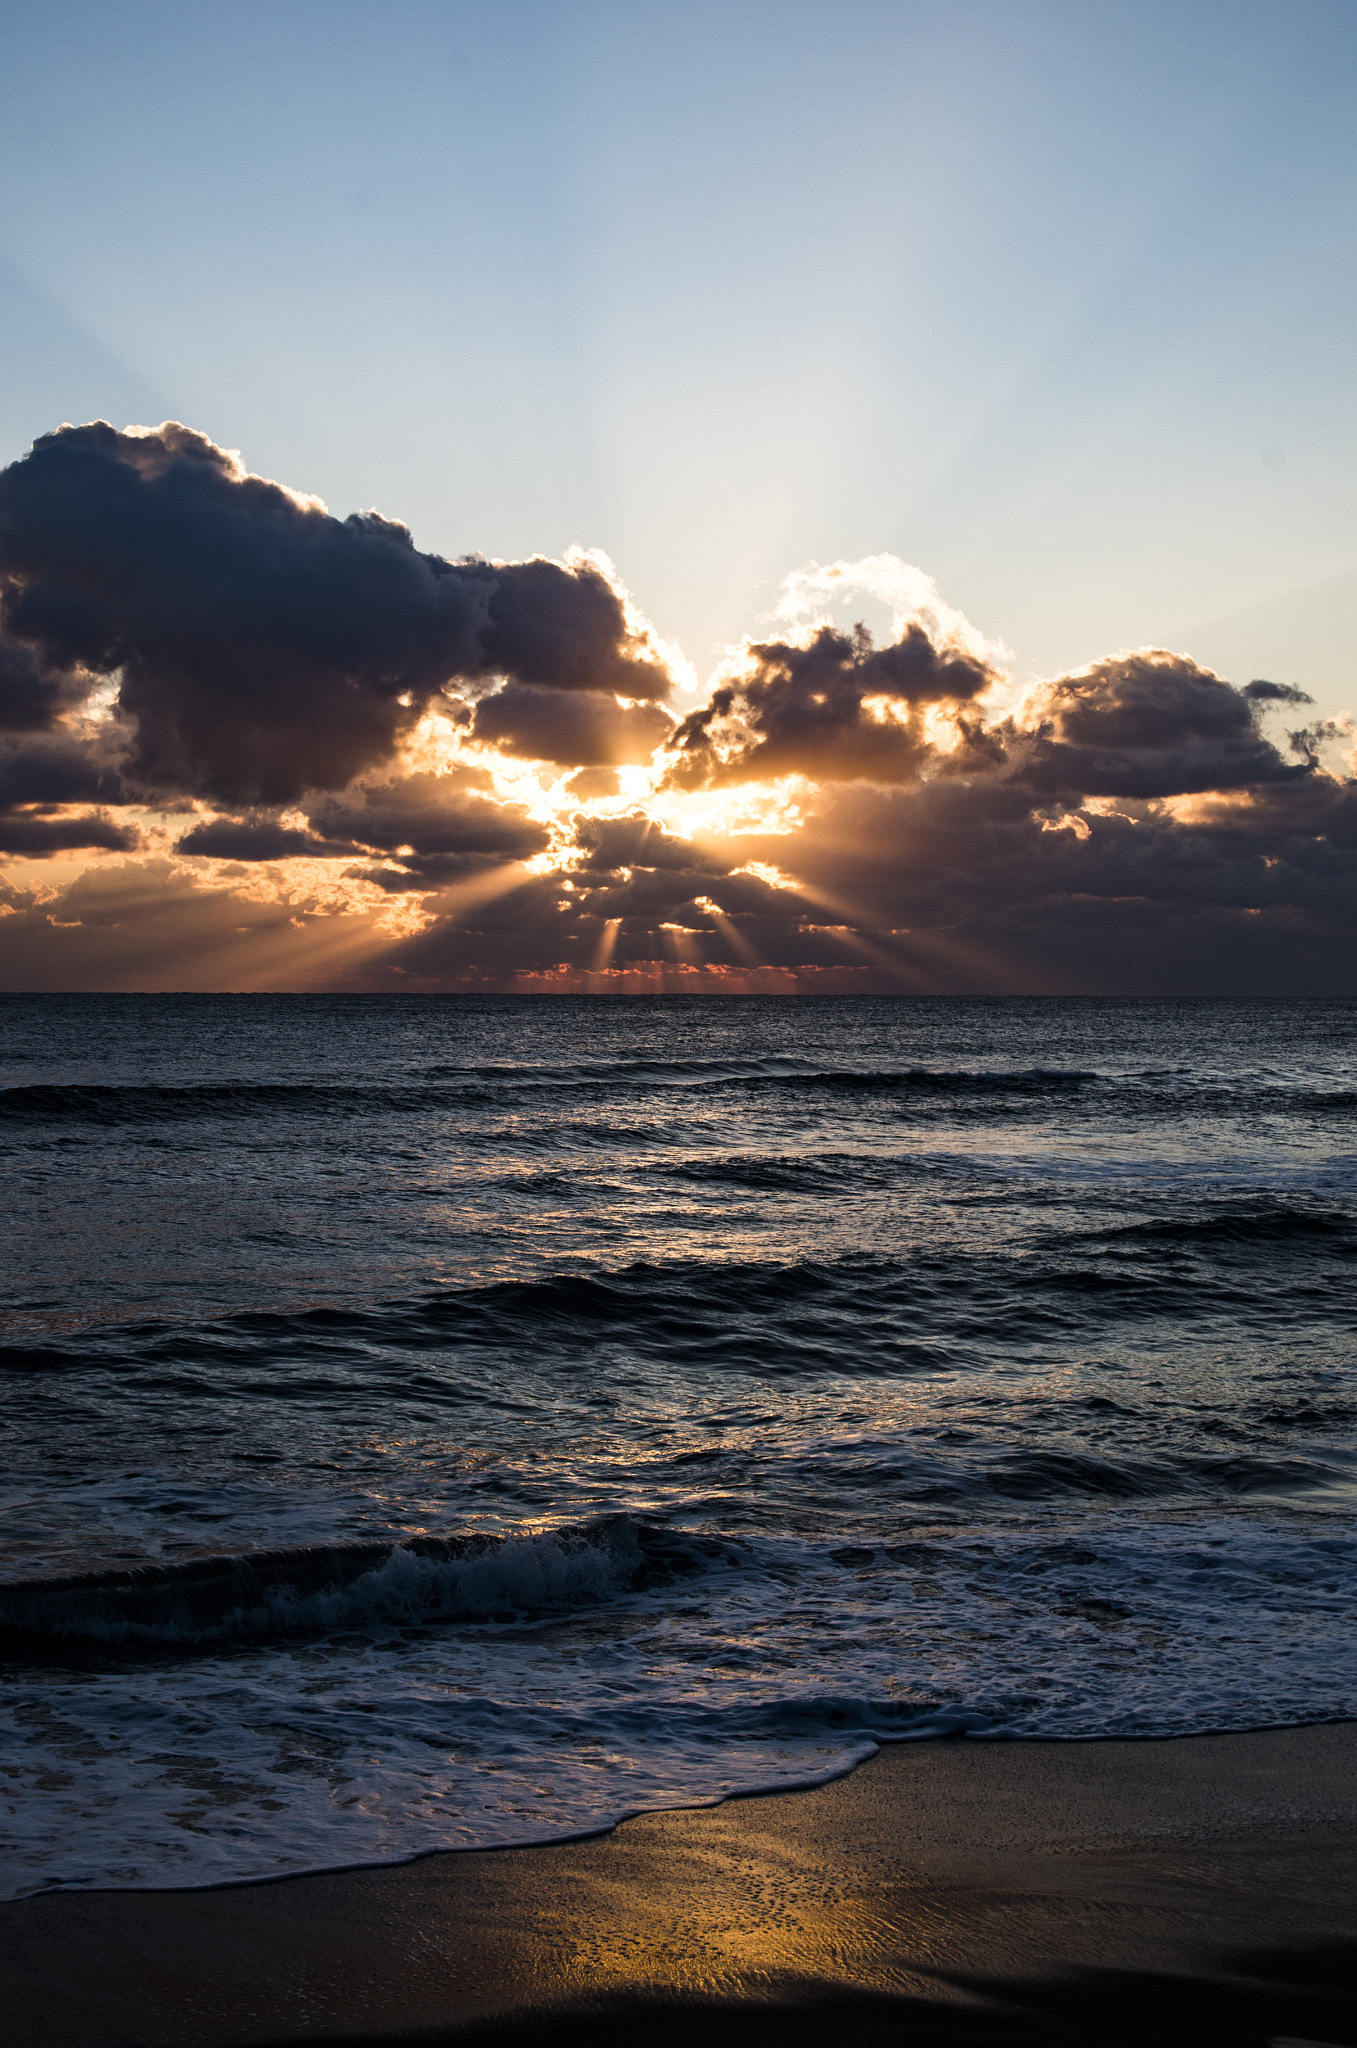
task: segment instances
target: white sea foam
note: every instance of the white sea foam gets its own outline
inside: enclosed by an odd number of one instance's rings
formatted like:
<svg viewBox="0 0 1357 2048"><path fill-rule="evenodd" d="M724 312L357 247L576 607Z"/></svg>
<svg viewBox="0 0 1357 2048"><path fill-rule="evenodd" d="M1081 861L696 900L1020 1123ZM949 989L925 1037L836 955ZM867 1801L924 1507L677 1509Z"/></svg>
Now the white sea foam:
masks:
<svg viewBox="0 0 1357 2048"><path fill-rule="evenodd" d="M737 1791L813 1782L852 1766L881 1742L953 1732L988 1737L1162 1735L1354 1715L1357 1680L1341 1648L1357 1581L1357 1541L1340 1522L1310 1510L1274 1519L1039 1516L1023 1530L932 1531L891 1546L750 1545L690 1577L640 1592L618 1592L618 1557L540 1540L508 1545L450 1575L401 1553L310 1616L336 1632L178 1658L13 1675L0 1716L0 1784L6 1896L57 1884L197 1884L407 1857L431 1850L538 1841L604 1827L636 1809L710 1801ZM453 1589L465 1617L536 1605L533 1615L403 1626Z"/></svg>

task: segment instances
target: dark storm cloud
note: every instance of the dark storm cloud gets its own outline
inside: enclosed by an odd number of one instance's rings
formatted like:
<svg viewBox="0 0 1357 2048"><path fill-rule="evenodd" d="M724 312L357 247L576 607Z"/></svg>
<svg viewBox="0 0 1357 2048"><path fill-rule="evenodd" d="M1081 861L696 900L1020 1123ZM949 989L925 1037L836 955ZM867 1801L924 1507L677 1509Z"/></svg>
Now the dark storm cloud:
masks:
<svg viewBox="0 0 1357 2048"><path fill-rule="evenodd" d="M1266 754L1257 781L1243 788L1228 770L1253 743L1223 722L1226 741L1211 790L1196 794L1202 765L1189 732L1178 777L1148 768L1144 731L1121 732L1142 741L1123 755L1114 793L1051 795L1023 761L988 774L935 773L913 788L826 789L794 844L754 841L756 857L780 861L815 891L852 905L869 926L891 928L940 925L1004 907L1046 923L1074 915L1073 906L1097 904L1108 924L1173 904L1253 912L1287 904L1326 914L1357 902L1357 784ZM1093 761L1104 769L1111 750L1092 748Z"/></svg>
<svg viewBox="0 0 1357 2048"><path fill-rule="evenodd" d="M920 623L911 622L897 642L877 648L862 627L849 635L824 626L805 648L781 641L750 646L747 672L716 690L708 704L688 715L675 736L674 784L687 788L799 774L821 781L910 781L931 751L909 711L932 703L966 704L997 680L997 672L967 651L936 645ZM870 700L886 700L907 718L873 715Z"/></svg>
<svg viewBox="0 0 1357 2048"><path fill-rule="evenodd" d="M310 809L311 826L332 839L342 838L366 850L398 855L410 862L428 860L478 865L527 859L544 850L550 841L547 830L518 805L497 803L476 786L480 777L454 774L414 774L323 801Z"/></svg>
<svg viewBox="0 0 1357 2048"><path fill-rule="evenodd" d="M0 632L0 732L34 732L50 728L66 705L77 700L82 688L82 679L68 669L43 663L35 649ZM87 689L91 678L83 678L83 685Z"/></svg>
<svg viewBox="0 0 1357 2048"><path fill-rule="evenodd" d="M403 888L420 886L420 878L472 871L498 863L528 859L549 844L549 834L519 806L497 803L484 793L489 779L476 770L398 777L377 785L357 785L340 797L312 798L307 828L283 823L276 814L256 811L237 817L220 816L199 823L176 843L178 853L247 862L269 862L296 857L356 859L382 855L402 861L402 877L376 871L371 878Z"/></svg>
<svg viewBox="0 0 1357 2048"><path fill-rule="evenodd" d="M1310 704L1314 701L1307 693L1292 685L1280 684L1264 679L1255 679L1242 687L1241 694L1247 699L1257 702L1272 702L1294 704Z"/></svg>
<svg viewBox="0 0 1357 2048"><path fill-rule="evenodd" d="M477 703L471 729L474 739L510 755L572 767L606 767L649 762L656 748L666 742L674 729L674 720L655 703L620 704L615 696L593 691L562 692L511 684Z"/></svg>
<svg viewBox="0 0 1357 2048"><path fill-rule="evenodd" d="M120 779L74 740L61 734L0 742L0 852L16 856L43 856L80 849L127 851L139 845L138 831L109 817L104 809L66 814L63 806L117 803L121 796Z"/></svg>
<svg viewBox="0 0 1357 2048"><path fill-rule="evenodd" d="M602 818L580 816L575 822L573 870L607 873L636 868L701 873L721 872L721 862L712 865L691 841L670 834L643 812L638 811L628 815Z"/></svg>
<svg viewBox="0 0 1357 2048"><path fill-rule="evenodd" d="M589 972L599 966L677 959L696 942L712 962L728 956L735 918L765 913L774 927L796 928L785 899L754 875L731 873L731 857L668 833L640 812L617 819L575 818L575 840L558 871L528 877L487 901L448 908L426 932L400 943L390 954L390 971L425 981L444 976L511 982L520 973ZM718 891L722 902L713 908L712 891Z"/></svg>
<svg viewBox="0 0 1357 2048"><path fill-rule="evenodd" d="M1245 695L1183 657L1152 650L1096 664L1036 690L1020 715L983 726L971 700L937 697L960 721L956 745L864 749L859 684L842 692L837 777L816 776L806 752L784 754L809 778L796 830L682 839L638 811L614 819L578 815L562 866L488 905L450 906L427 931L393 948L390 969L425 980L525 986L666 973L666 984L1034 992L1357 993L1357 784L1279 751L1257 729L1255 714L1287 699ZM714 778L766 773L768 712L795 711L798 688L755 699L756 732L739 730L750 700L732 695L719 748L711 748ZM860 636L852 654L820 646L841 670L864 653ZM702 719L688 722L705 749Z"/></svg>
<svg viewBox="0 0 1357 2048"><path fill-rule="evenodd" d="M1343 760L1353 734L1333 720L1281 730L1309 699L1297 686L1257 679L1238 689L1179 653L1122 652L1011 697L980 643L945 608L919 615L888 645L832 628L752 644L678 727L664 707L670 681L656 642L631 626L623 597L593 563L450 561L416 551L406 528L373 515L337 521L180 426L127 435L100 424L50 435L0 476L0 853L124 852L138 843L116 806L190 811L172 861L100 861L60 889L4 890L0 968L9 986L551 986L665 971L676 985L973 990L1357 995L1357 786ZM580 811L548 825L499 795L486 761L411 774L393 756L424 708L436 702L473 745L564 772ZM729 805L740 831L667 831L642 808L600 819L583 806L619 797L618 766L647 762L659 746L672 794L796 778L760 830L757 790ZM304 869L270 882L258 868L301 858L332 864L310 897ZM372 891L342 889L346 877L422 903L372 919ZM106 717L76 715L97 680L115 677L119 698Z"/></svg>
<svg viewBox="0 0 1357 2048"><path fill-rule="evenodd" d="M750 648L748 672L717 689L708 704L688 716L674 735L671 780L684 789L798 774L818 783L851 782L904 787L931 773L1004 777L1044 796L1165 797L1215 789L1237 789L1302 776L1315 749L1293 735L1301 760L1286 760L1256 722L1263 705L1309 701L1288 686L1258 682L1241 692L1184 656L1153 649L1119 656L1057 679L1040 689L1021 722L984 723L972 700L998 678L971 654L936 646L916 622L892 645L876 648L861 627L851 637L824 627L804 649L774 642ZM952 713L954 743L941 751L912 713L930 704Z"/></svg>
<svg viewBox="0 0 1357 2048"><path fill-rule="evenodd" d="M576 818L575 841L559 871L532 877L490 902L450 908L424 933L401 943L390 955L392 971L427 979L444 975L512 982L515 976L637 969L655 962L747 965L752 952L777 959L790 949L800 961L834 949L804 932L808 906L733 864L743 856L724 847L709 848L666 832L640 812L615 819Z"/></svg>
<svg viewBox="0 0 1357 2048"><path fill-rule="evenodd" d="M0 853L18 857L45 857L64 852L83 850L128 852L140 845L140 836L136 830L100 812L73 815L50 815L34 812L0 812Z"/></svg>
<svg viewBox="0 0 1357 2048"><path fill-rule="evenodd" d="M520 879L477 900L440 887L461 872L460 855L401 855L424 805L377 790L360 835L394 847L370 873L385 888L423 890L435 921L419 935L363 949L354 973L327 967L328 985L361 987L516 986L630 986L626 974L667 974L666 986L769 986L975 992L1357 996L1357 784L1325 773L1192 800L1184 812L1155 799L1100 800L1088 807L1041 799L1003 775L934 775L909 787L831 784L810 799L796 831L683 840L638 815L576 821L576 843L559 870ZM23 920L6 919L3 956L9 976L56 975L56 957L84 960L88 944L67 932L86 898L68 897ZM192 893L175 884L181 942L205 963L212 946L237 947L222 891L204 887L199 923ZM139 897L109 888L101 901L117 902L128 962L166 926L150 881ZM286 951L267 985L309 985ZM251 910L260 930L286 948L289 924ZM789 886L749 869L774 863Z"/></svg>
<svg viewBox="0 0 1357 2048"><path fill-rule="evenodd" d="M179 853L242 862L270 862L297 857L348 857L356 850L350 844L332 842L303 829L285 826L276 818L265 814L252 814L241 817L216 817L202 822L178 840L176 849Z"/></svg>
<svg viewBox="0 0 1357 2048"><path fill-rule="evenodd" d="M1151 650L1113 658L1052 682L1039 694L1037 726L1020 734L1008 725L1000 735L1017 781L1037 792L1075 796L1160 797L1242 788L1303 776L1305 764L1286 761L1256 726L1255 705L1262 701L1296 701L1275 684L1242 692L1182 656Z"/></svg>
<svg viewBox="0 0 1357 2048"><path fill-rule="evenodd" d="M120 777L74 738L64 734L22 740L0 741L0 806L65 804L79 802L119 803L123 798Z"/></svg>
<svg viewBox="0 0 1357 2048"><path fill-rule="evenodd" d="M587 566L568 571L551 562L539 559L500 566L488 572L491 582L486 603L487 621L479 632L479 664L465 674L501 673L527 684L555 690L607 691L633 698L660 699L670 694L669 672L630 637L621 601L603 575ZM478 565L456 565L477 574Z"/></svg>
<svg viewBox="0 0 1357 2048"><path fill-rule="evenodd" d="M617 591L592 564L453 562L417 551L406 528L372 514L339 520L267 480L245 474L232 456L181 425L130 435L100 423L49 434L0 474L0 603L5 631L41 667L121 674L120 708L134 729L127 772L152 787L251 803L287 803L309 789L338 789L387 756L422 709L451 679L476 684L502 673L543 690L604 690L650 700L666 695L670 679L650 646L631 632ZM26 717L43 709L22 659L9 694Z"/></svg>
<svg viewBox="0 0 1357 2048"><path fill-rule="evenodd" d="M766 852L792 869L805 896L837 905L859 933L878 936L904 976L924 986L1174 993L1357 993L1357 805L1352 784L1319 776L1234 797L1209 799L1185 815L1141 799L1111 809L1033 808L1015 785L938 779L913 790L830 791L795 846Z"/></svg>
<svg viewBox="0 0 1357 2048"><path fill-rule="evenodd" d="M839 697L839 776L815 775L804 752L783 755L810 779L796 830L685 840L644 816L575 819L573 848L563 867L491 916L454 912L392 956L426 974L626 974L666 963L679 987L687 974L788 974L794 986L1237 993L1357 992L1357 783L1278 750L1257 728L1256 713L1291 697L1239 691L1186 658L1154 649L1105 661L1037 689L1019 717L983 726L965 698L939 698L959 715L960 744L858 753L861 696L856 683ZM796 711L798 690L729 697L712 779L766 773L767 706ZM702 749L711 720L687 722ZM843 671L844 649L819 646Z"/></svg>
<svg viewBox="0 0 1357 2048"><path fill-rule="evenodd" d="M199 990L274 988L304 989L332 987L346 946L366 952L371 946L364 918L313 913L290 898L270 902L225 886L206 885L188 868L165 859L115 861L88 867L53 900L23 889L10 890L0 962L5 987L26 989Z"/></svg>

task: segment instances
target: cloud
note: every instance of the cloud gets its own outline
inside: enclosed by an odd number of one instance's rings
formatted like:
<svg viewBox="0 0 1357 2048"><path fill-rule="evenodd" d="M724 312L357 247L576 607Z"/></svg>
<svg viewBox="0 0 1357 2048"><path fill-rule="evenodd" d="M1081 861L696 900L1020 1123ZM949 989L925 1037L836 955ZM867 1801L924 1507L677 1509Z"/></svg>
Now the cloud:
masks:
<svg viewBox="0 0 1357 2048"><path fill-rule="evenodd" d="M311 797L305 824L290 822L275 812L256 810L241 816L218 816L199 822L176 842L178 854L242 862L275 862L294 858L350 860L383 856L400 865L399 887L419 886L422 879L465 873L503 862L527 860L549 846L550 832L519 805L497 802L477 786L490 778L465 770L442 774L426 773L355 785L342 796ZM381 875L388 886L398 878Z"/></svg>
<svg viewBox="0 0 1357 2048"><path fill-rule="evenodd" d="M398 858L411 874L440 876L529 859L549 846L551 834L520 805L495 801L476 787L474 776L455 774L417 774L361 787L345 798L327 799L310 812L313 826L331 838L344 838L357 848Z"/></svg>
<svg viewBox="0 0 1357 2048"><path fill-rule="evenodd" d="M1304 776L1305 764L1286 761L1257 726L1255 706L1284 696L1281 686L1267 685L1239 691L1182 655L1150 649L1118 656L1056 679L1033 694L1021 730L1007 722L1000 735L1017 780L1033 791L1072 796L1161 797L1240 788Z"/></svg>
<svg viewBox="0 0 1357 2048"><path fill-rule="evenodd" d="M672 870L705 874L713 870L693 843L668 832L644 811L636 810L626 814L602 817L578 816L574 822L572 872L615 873L625 869Z"/></svg>
<svg viewBox="0 0 1357 2048"><path fill-rule="evenodd" d="M988 661L954 645L935 643L919 620L910 620L896 642L878 648L861 626L850 635L822 626L803 647L782 642L749 645L738 672L682 723L674 737L671 781L687 789L798 775L815 781L907 786L932 773L1004 778L1045 796L1159 797L1246 787L1304 776L1307 763L1286 760L1256 723L1262 703L1297 699L1275 684L1239 691L1182 655L1152 648L1114 657L1043 684L1030 694L1021 716L986 722L975 700L1002 680ZM946 711L943 723L921 713Z"/></svg>
<svg viewBox="0 0 1357 2048"><path fill-rule="evenodd" d="M784 640L749 644L734 675L715 690L708 704L689 714L675 734L672 779L676 786L690 789L800 774L822 781L910 781L922 772L934 749L919 712L934 704L962 708L999 680L999 671L967 649L934 641L921 621L909 620L895 642L879 648L861 626L850 634L822 625L805 646Z"/></svg>
<svg viewBox="0 0 1357 2048"><path fill-rule="evenodd" d="M122 793L119 776L74 737L66 734L0 742L0 853L38 857L84 848L127 851L137 847L140 835L134 826L113 820L104 809L74 813L65 807L83 803L119 803Z"/></svg>
<svg viewBox="0 0 1357 2048"><path fill-rule="evenodd" d="M657 704L645 702L624 705L614 696L591 690L571 693L511 684L478 702L470 732L476 741L513 756L573 767L610 767L648 762L674 731L674 720Z"/></svg>
<svg viewBox="0 0 1357 2048"><path fill-rule="evenodd" d="M35 804L52 805L84 801L121 802L124 793L117 773L74 735L62 734L32 739L0 741L0 807Z"/></svg>
<svg viewBox="0 0 1357 2048"><path fill-rule="evenodd" d="M616 798L621 794L621 779L613 769L590 767L581 769L564 783L565 793L577 802Z"/></svg>
<svg viewBox="0 0 1357 2048"><path fill-rule="evenodd" d="M407 528L374 514L333 519L318 502L246 472L236 456L178 424L120 433L103 422L50 434L0 474L0 610L8 640L27 650L9 695L25 716L37 716L45 700L22 664L120 677L118 707L131 729L126 771L149 787L249 803L288 803L309 789L337 789L390 756L426 706L452 681L487 683L501 674L546 691L605 690L647 700L667 695L671 679L657 648L595 558L499 565L476 558L453 563L416 550Z"/></svg>
<svg viewBox="0 0 1357 2048"><path fill-rule="evenodd" d="M600 565L606 558L580 554L569 569L543 559L500 565L492 571L486 604L487 622L479 634L479 665L465 674L500 673L543 689L612 692L638 699L664 699L673 683L653 638L629 620L623 599Z"/></svg>
<svg viewBox="0 0 1357 2048"><path fill-rule="evenodd" d="M134 827L116 821L104 812L87 812L74 815L0 811L0 852L11 856L44 857L76 850L135 851L142 837Z"/></svg>
<svg viewBox="0 0 1357 2048"><path fill-rule="evenodd" d="M505 564L420 553L404 527L373 515L340 520L181 426L121 433L101 424L48 435L0 476L0 753L0 973L9 987L754 988L1357 996L1357 791L1348 757L1355 733L1341 718L1282 731L1304 690L1255 678L1240 689L1178 651L1133 649L1019 688L1002 648L948 606L926 575L888 556L811 567L786 580L769 634L742 644L679 723L667 703L681 659L654 636L602 556ZM861 598L890 607L885 640L825 614Z"/></svg>
<svg viewBox="0 0 1357 2048"><path fill-rule="evenodd" d="M1242 687L1241 695L1252 702L1269 702L1293 704L1310 704L1314 701L1307 693L1292 685L1279 684L1265 679L1255 679Z"/></svg>
<svg viewBox="0 0 1357 2048"><path fill-rule="evenodd" d="M49 729L67 704L76 700L83 689L87 689L92 678L76 676L70 670L44 663L35 649L0 632L0 732L31 732Z"/></svg>
<svg viewBox="0 0 1357 2048"><path fill-rule="evenodd" d="M272 862L299 857L316 858L351 857L357 849L342 842L330 841L304 828L284 825L275 815L255 812L242 817L218 816L201 822L177 840L176 851L182 855L216 858L239 863Z"/></svg>
<svg viewBox="0 0 1357 2048"><path fill-rule="evenodd" d="M233 886L208 883L185 866L166 859L120 860L88 869L56 894L9 888L8 915L0 916L0 952L7 987L34 990L143 990L322 989L342 982L352 962L372 953L372 934L367 916L326 914L285 899L263 899Z"/></svg>
<svg viewBox="0 0 1357 2048"><path fill-rule="evenodd" d="M986 636L943 598L934 580L916 566L884 552L854 561L840 559L826 566L815 561L785 576L770 619L801 632L830 622L834 605L855 604L863 597L889 607L892 616L891 631L898 640L912 623L920 626L933 644L966 653L985 665L1004 669L1011 657L1003 642Z"/></svg>

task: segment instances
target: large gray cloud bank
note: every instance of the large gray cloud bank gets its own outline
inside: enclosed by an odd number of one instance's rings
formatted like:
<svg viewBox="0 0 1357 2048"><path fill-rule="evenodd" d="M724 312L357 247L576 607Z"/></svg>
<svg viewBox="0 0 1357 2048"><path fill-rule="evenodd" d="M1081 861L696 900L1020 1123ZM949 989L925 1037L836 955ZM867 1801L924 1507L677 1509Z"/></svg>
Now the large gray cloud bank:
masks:
<svg viewBox="0 0 1357 2048"><path fill-rule="evenodd" d="M0 928L0 972L7 986L174 985L174 960L193 960L194 986L250 976L238 947L267 934L270 986L288 986L287 925L298 930L296 986L628 986L645 972L682 986L1357 995L1357 795L1339 730L1311 721L1294 682L1228 683L1183 655L1152 649L1116 655L1006 700L992 654L921 617L906 620L888 645L832 627L748 644L696 709L678 717L663 651L597 562L449 560L417 550L406 528L374 514L338 520L182 426L121 433L102 423L57 431L0 474L0 850L17 860L87 848L97 860L57 905L11 878ZM337 968L307 966L307 913L283 922L256 909L229 925L231 891L300 855L423 907L422 925ZM617 792L619 768L654 762L653 801L603 814L507 801L490 770L496 759L567 775L579 804ZM664 829L665 800L781 795L764 829ZM401 747L430 706L443 709L468 744L465 759L437 774L402 760ZM141 819L184 813L176 862L112 861L138 848Z"/></svg>
<svg viewBox="0 0 1357 2048"><path fill-rule="evenodd" d="M501 565L421 554L404 527L373 514L340 520L273 483L250 475L205 437L173 424L151 434L128 434L101 423L49 434L0 475L0 720L12 730L39 729L78 693L80 676L120 676L119 707L136 729L127 771L150 790L284 804L311 788L336 789L389 754L429 702L450 685L505 676L538 691L655 698L668 694L669 675L629 632L617 594L598 572L538 561Z"/></svg>

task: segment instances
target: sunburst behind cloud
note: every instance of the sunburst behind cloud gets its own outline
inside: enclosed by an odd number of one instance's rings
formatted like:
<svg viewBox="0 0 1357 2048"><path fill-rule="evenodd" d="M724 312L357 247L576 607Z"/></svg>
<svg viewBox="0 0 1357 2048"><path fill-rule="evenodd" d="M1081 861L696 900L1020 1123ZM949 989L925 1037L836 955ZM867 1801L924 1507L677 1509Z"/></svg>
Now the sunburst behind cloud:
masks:
<svg viewBox="0 0 1357 2048"><path fill-rule="evenodd" d="M1357 878L1357 806L1347 725L1312 718L1302 689L1256 679L1239 689L1179 651L1132 649L1053 678L1015 678L1005 644L952 607L925 571L888 554L804 566L787 577L763 628L728 650L703 685L597 550L517 562L423 554L400 522L373 512L336 519L315 496L252 474L239 455L180 425L123 430L100 423L50 434L0 475L0 826L5 973L11 986L1089 989L1346 987ZM876 636L852 612L869 603L890 616Z"/></svg>

